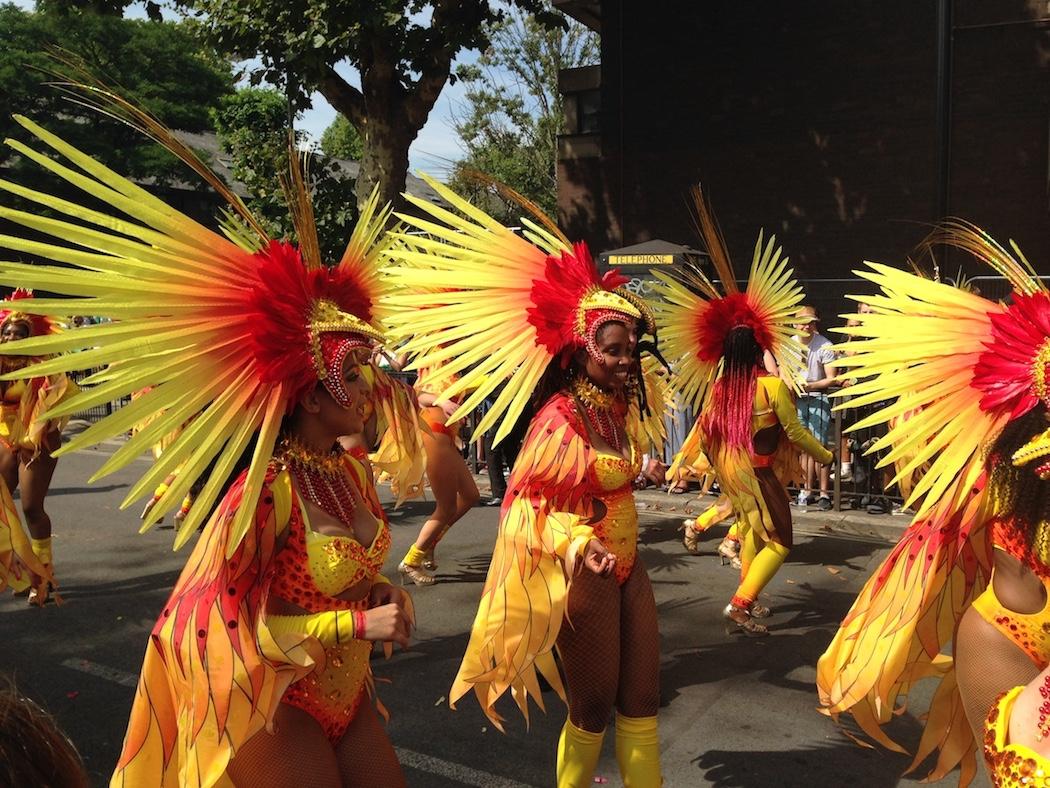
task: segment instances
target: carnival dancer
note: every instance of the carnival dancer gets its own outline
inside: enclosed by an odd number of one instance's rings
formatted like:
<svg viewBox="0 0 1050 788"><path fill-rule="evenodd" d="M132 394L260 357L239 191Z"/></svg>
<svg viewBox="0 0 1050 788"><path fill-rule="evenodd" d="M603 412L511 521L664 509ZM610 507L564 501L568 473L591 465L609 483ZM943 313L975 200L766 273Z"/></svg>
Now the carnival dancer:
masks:
<svg viewBox="0 0 1050 788"><path fill-rule="evenodd" d="M487 716L502 730L502 718L494 706L509 688L527 719L529 696L541 704L538 670L564 699L567 688L569 711L558 748L557 784L561 787L590 785L606 728L616 710L617 756L626 786L644 787L661 784L656 714L659 700L659 643L655 604L649 579L637 552L637 517L632 490L646 436L637 428L644 413L651 432L662 425L662 407L640 399L654 390L640 384L639 335L653 331L649 310L631 294L613 289L624 280L613 272L601 278L585 245L572 245L550 220L537 214L544 227L526 219L523 239L438 183L427 180L456 212L406 197L435 221L405 215L402 220L429 233L418 252L393 249L402 264L390 274L402 287L391 299L401 310L391 318L414 336L404 348L419 355L418 364L431 367L431 384L447 383L440 396L448 402L469 391L448 421L464 418L498 387L504 386L476 427L475 436L495 428L494 442L504 439L531 397L538 406L509 479L491 564L470 641L449 697L452 705L473 690ZM438 304L412 312L404 308L428 303L417 291L438 283L447 288ZM556 645L564 672L564 686L552 653Z"/></svg>
<svg viewBox="0 0 1050 788"><path fill-rule="evenodd" d="M451 527L479 502L480 496L476 483L461 453L461 439L462 419L448 423L450 415L459 409L461 398L447 399L442 396L443 389L455 382L455 375L451 378L436 376L438 365L419 368L415 388L422 419L429 429L422 434L426 460L426 474L435 502L435 509L422 526L416 539L398 566L402 578L410 580L417 585L431 585L436 582L434 552L437 545ZM437 377L439 384L431 383Z"/></svg>
<svg viewBox="0 0 1050 788"><path fill-rule="evenodd" d="M905 504L916 505L917 514L896 547L866 584L818 665L817 684L822 707L830 716L850 712L867 734L892 749L903 750L881 730L915 682L927 676L940 679L910 771L937 749L940 753L928 779L937 780L961 764L960 783L967 784L976 773L975 741L998 694L1030 681L1050 663L1050 529L1050 442L1047 377L1050 360L1050 295L1016 248L1017 258L972 224L952 219L931 235L928 245L948 244L970 252L1008 280L1013 289L1010 305L994 302L967 291L872 262L859 274L879 286L881 294L856 299L872 307L849 332L856 353L841 360L860 381L849 388L851 406L890 401L856 426L860 429L887 421L892 425L870 451L886 451L879 464L886 466L911 457L896 473L902 479L929 463ZM944 652L951 640L955 658Z"/></svg>
<svg viewBox="0 0 1050 788"><path fill-rule="evenodd" d="M0 588L7 586L18 592L29 590L28 602L43 606L55 585L52 554L52 523L43 505L58 461L53 453L61 444L61 433L69 419L68 415L52 418L44 414L79 390L64 372L37 376L27 379L10 379L34 360L3 352L10 342L31 337L44 337L56 333L57 321L25 311L21 307L33 298L31 290L16 289L10 298L8 308L0 312L0 359L0 371L8 376L0 382L0 479L4 484L0 496ZM21 505L29 535L27 540L14 506L12 492L20 489Z"/></svg>
<svg viewBox="0 0 1050 788"><path fill-rule="evenodd" d="M147 517L146 527L172 509L207 467L212 469L175 539L180 547L208 520L150 638L124 744L112 785L136 786L404 784L399 764L370 699L369 641L406 643L413 622L409 598L379 575L391 538L367 468L336 448L338 436L362 431L365 404L372 396L369 361L382 318L379 242L387 216L372 196L338 264L328 268L321 257L308 191L295 154L285 184L298 244L272 240L239 199L160 123L102 87L69 88L157 139L215 187L261 242L254 254L197 223L25 118L16 120L63 160L11 141L16 150L114 210L113 215L38 191L1 184L67 219L0 208L1 217L58 239L54 244L7 237L5 245L69 264L64 266L0 264L0 282L18 278L72 298L41 300L31 308L42 313L76 311L115 318L108 324L12 344L9 352L33 355L90 347L76 356L60 355L24 370L27 375L51 374L86 364L106 366L105 382L64 402L59 413L150 386L150 391L74 438L64 449L68 451L117 435L156 411L164 414L133 436L98 472L99 477L125 465L194 414L200 413L132 488L125 505L148 493L177 466L182 469ZM249 463L215 507L240 457Z"/></svg>
<svg viewBox="0 0 1050 788"><path fill-rule="evenodd" d="M668 470L667 475L668 481L678 477L685 471L693 475L705 477L701 495L705 494L716 477L710 461L704 453L700 418L698 418ZM688 552L694 555L700 554L700 541L703 535L714 526L733 516L732 502L728 495L722 492L719 484L720 496L697 517L684 520L680 529L683 533L683 545ZM734 569L741 570L741 522L735 519L717 549L723 567L727 563ZM763 350L763 364L766 374L780 376L779 368L773 354L767 349Z"/></svg>
<svg viewBox="0 0 1050 788"><path fill-rule="evenodd" d="M756 243L746 290L740 292L725 244L699 187L694 193L698 222L707 251L719 275L725 295L701 271L685 270L677 278L658 273L656 308L682 394L703 406L698 422L698 438L738 519L738 534L741 540L741 583L724 611L728 627L750 636L768 635L768 628L756 620L771 615L771 609L757 602L758 596L783 563L793 544L792 523L785 482L796 472L798 449L825 463L831 456L799 422L789 389L780 376L767 373L765 356L771 353L781 374L794 382L800 379L801 347L791 337L791 325L803 294L772 236L766 243L760 233Z"/></svg>

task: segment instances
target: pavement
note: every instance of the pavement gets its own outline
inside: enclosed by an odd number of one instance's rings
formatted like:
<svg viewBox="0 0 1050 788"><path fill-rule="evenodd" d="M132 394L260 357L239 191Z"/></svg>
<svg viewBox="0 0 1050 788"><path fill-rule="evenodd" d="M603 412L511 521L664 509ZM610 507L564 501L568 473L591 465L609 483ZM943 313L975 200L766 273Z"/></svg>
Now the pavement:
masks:
<svg viewBox="0 0 1050 788"><path fill-rule="evenodd" d="M834 722L816 712L815 664L863 582L885 555L907 518L796 510L796 546L761 600L774 609L770 638L749 640L726 632L719 614L735 587L735 572L721 565L714 551L726 527L715 527L698 557L683 552L677 527L682 517L706 503L645 490L639 494L640 554L651 574L660 618L662 703L660 725L663 769L666 786L910 786L918 778L900 776L910 760L904 755L857 746ZM84 481L117 446L105 445L61 458L47 503L55 528L56 567L65 604L30 610L22 598L0 597L0 672L12 675L22 691L52 711L82 753L95 785L104 785L119 752L147 636L188 552L172 553L173 530L160 528L138 536L137 507L120 512L119 501L149 460L145 458L89 487ZM488 786L511 788L553 785L556 738L566 714L554 692L545 693L546 714L534 708L528 728L510 701L503 706L508 733L496 732L469 696L450 712L446 695L465 646L497 529L498 509L478 506L450 531L438 550L439 584L413 590L419 626L410 650L372 662L381 695L392 716L388 729L411 787ZM396 564L432 507L418 500L391 512L393 547L385 573L396 577ZM596 784L621 785L610 732L597 771ZM917 743L921 723L908 711L894 721L890 732L911 747ZM932 688L920 685L913 693L913 708L923 708ZM955 775L935 785L956 785Z"/></svg>

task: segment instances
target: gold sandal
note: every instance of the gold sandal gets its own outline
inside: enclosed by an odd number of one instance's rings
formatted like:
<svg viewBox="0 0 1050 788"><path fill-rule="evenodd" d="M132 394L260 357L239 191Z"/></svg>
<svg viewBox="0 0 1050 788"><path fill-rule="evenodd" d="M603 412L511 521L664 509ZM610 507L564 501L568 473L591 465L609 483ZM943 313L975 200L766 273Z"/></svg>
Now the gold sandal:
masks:
<svg viewBox="0 0 1050 788"><path fill-rule="evenodd" d="M733 569L740 569L742 566L739 556L740 544L737 540L731 539L727 535L718 546L717 551L720 556L722 567L729 563Z"/></svg>
<svg viewBox="0 0 1050 788"><path fill-rule="evenodd" d="M748 637L761 637L768 636L769 630L765 625L757 623L749 613L747 609L736 607L731 603L722 611L726 621L726 634L740 633Z"/></svg>
<svg viewBox="0 0 1050 788"><path fill-rule="evenodd" d="M679 530L683 531L683 545L687 552L694 555L700 555L700 549L699 544L702 531L695 529L695 519L687 519L682 524Z"/></svg>
<svg viewBox="0 0 1050 788"><path fill-rule="evenodd" d="M429 586L436 583L436 578L432 575L426 573L421 566L414 566L401 562L398 567L398 571L401 576L401 585L404 586L407 580L411 580L416 586Z"/></svg>

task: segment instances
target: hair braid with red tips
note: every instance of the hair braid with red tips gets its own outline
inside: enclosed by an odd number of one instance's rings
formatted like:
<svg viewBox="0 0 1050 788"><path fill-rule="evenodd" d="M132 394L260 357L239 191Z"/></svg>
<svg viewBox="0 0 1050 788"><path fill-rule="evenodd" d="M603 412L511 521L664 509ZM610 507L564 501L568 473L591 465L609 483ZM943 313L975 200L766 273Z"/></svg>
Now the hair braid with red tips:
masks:
<svg viewBox="0 0 1050 788"><path fill-rule="evenodd" d="M751 422L758 375L763 353L752 329L747 326L737 326L725 336L723 347L723 374L713 385L709 405L702 418L701 429L713 448L743 449L750 452L752 448L752 435Z"/></svg>

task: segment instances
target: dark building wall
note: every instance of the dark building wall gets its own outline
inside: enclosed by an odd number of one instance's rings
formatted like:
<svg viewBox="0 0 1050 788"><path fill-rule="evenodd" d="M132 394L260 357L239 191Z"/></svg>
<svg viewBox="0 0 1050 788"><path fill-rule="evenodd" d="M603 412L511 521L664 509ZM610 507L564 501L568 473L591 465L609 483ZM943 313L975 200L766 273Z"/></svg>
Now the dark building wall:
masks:
<svg viewBox="0 0 1050 788"><path fill-rule="evenodd" d="M704 182L741 275L745 272L758 229L776 233L803 279L843 278L864 259L901 262L938 214L937 0L784 3L746 2L631 2L608 0L602 4L601 156L562 159L558 196L564 224L600 249L658 237L685 244L695 239L685 196L691 183ZM1036 267L1050 258L1047 206L1048 73L1046 31L1033 23L1028 4L1001 0L955 0L949 211L977 222L1002 239L1014 237ZM841 309L836 287L809 287L824 308Z"/></svg>

